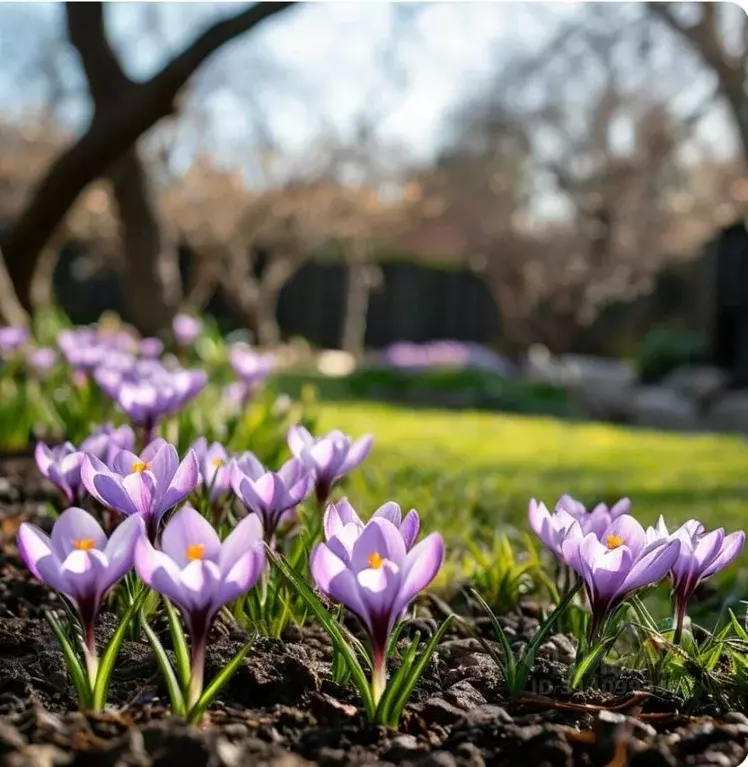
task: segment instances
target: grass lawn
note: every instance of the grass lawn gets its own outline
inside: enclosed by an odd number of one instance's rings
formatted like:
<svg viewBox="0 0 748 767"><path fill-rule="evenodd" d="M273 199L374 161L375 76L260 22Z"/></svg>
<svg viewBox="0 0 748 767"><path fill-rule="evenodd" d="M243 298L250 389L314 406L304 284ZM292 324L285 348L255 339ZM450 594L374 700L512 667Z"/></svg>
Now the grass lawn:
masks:
<svg viewBox="0 0 748 767"><path fill-rule="evenodd" d="M633 500L633 512L643 524L653 523L661 513L669 524L678 524L694 516L709 526L722 526L728 531L748 526L748 439L709 435L680 435L605 425L489 413L408 409L368 403L325 404L321 405L320 431L337 427L354 437L370 431L376 438L371 458L351 478L344 492L366 517L385 500L396 500L405 508L417 507L427 530L439 529L444 533L453 556L461 555L461 540L486 541L510 524L525 532L528 499L533 496L550 506L566 491L589 506L599 501L610 503L625 495Z"/></svg>

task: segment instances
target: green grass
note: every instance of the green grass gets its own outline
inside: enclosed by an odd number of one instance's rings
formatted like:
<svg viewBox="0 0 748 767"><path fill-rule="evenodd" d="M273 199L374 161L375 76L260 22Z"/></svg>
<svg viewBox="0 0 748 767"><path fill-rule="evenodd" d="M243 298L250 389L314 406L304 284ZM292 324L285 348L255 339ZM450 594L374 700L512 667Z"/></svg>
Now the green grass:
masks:
<svg viewBox="0 0 748 767"><path fill-rule="evenodd" d="M504 531L510 524L525 532L528 500L534 496L550 506L566 491L589 506L600 501L611 503L625 495L633 500L633 512L644 525L653 523L661 513L669 524L677 525L694 516L709 526L722 526L728 531L745 527L748 516L748 441L735 437L708 435L678 435L598 424L488 413L415 410L382 405L341 403L321 405L319 432L336 427L353 436L369 432L375 435L374 451L362 468L353 474L343 491L366 517L385 500L397 500L405 509L417 507L426 530L441 529L454 559L464 556L463 541L488 542L495 531Z"/></svg>

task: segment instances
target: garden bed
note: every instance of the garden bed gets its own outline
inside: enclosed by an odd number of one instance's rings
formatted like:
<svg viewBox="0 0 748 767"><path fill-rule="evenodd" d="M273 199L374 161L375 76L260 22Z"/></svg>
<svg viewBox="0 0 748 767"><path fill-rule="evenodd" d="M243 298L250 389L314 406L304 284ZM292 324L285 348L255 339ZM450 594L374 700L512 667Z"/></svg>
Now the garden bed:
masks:
<svg viewBox="0 0 748 767"><path fill-rule="evenodd" d="M718 710L710 700L691 701L691 710L670 694L648 687L642 673L605 665L595 685L583 692L570 692L564 683L574 647L564 635L551 636L542 647L525 695L507 699L499 670L478 642L454 625L427 668L396 732L365 723L354 688L333 684L331 672L332 649L326 634L312 624L287 630L281 640L258 638L235 676L219 696L199 727L190 727L168 713L168 699L149 646L144 642L125 642L111 683L106 714L79 714L60 650L43 616L43 611L60 605L59 598L31 577L19 561L14 538L20 521L32 521L49 530L52 521L45 517L45 503L54 497L29 457L0 460L0 758L5 765L246 765L259 764L289 767L311 763L326 765L402 764L427 765L551 765L740 765L748 754L748 721L745 710ZM221 622L211 633L206 665L208 679L223 666L247 638L243 631ZM527 641L537 629L537 606L527 601L516 614L501 617L513 645ZM437 599L423 599L418 628L428 631L429 617L440 621L449 608ZM101 614L99 640L114 628L114 615ZM465 615L486 638L493 639L486 619ZM166 646L170 638L165 622L154 626Z"/></svg>

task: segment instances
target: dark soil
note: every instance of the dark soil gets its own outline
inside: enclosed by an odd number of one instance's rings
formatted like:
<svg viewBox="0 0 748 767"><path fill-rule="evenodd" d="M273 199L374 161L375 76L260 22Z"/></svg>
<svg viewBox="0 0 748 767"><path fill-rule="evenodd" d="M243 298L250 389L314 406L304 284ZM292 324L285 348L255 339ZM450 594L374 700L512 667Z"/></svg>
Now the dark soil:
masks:
<svg viewBox="0 0 748 767"><path fill-rule="evenodd" d="M355 690L332 683L330 670L331 648L324 633L314 627L289 630L283 640L258 639L239 671L211 708L201 727L190 727L169 715L166 694L146 642L125 642L110 690L108 712L99 716L79 714L60 651L41 613L60 604L57 597L28 576L18 558L14 542L18 524L26 519L50 528L44 507L55 493L40 480L30 459L0 459L0 764L16 767L53 767L65 765L111 767L214 767L328 765L409 765L439 767L604 765L610 767L734 766L742 764L748 755L748 719L742 712L716 713L709 701L684 703L667 694L648 689L642 674L610 667L599 677L597 689L572 694L563 684L575 648L567 637L556 634L544 645L525 697L509 700L503 693L500 673L477 641L454 633L440 646L403 716L399 733L367 724L359 713ZM240 630L219 624L211 637L206 670L209 679L239 648L246 637ZM524 641L536 625L531 607L505 620L515 642ZM103 614L99 638L104 642L114 626L113 615ZM438 601L424 605L424 615L439 618Z"/></svg>

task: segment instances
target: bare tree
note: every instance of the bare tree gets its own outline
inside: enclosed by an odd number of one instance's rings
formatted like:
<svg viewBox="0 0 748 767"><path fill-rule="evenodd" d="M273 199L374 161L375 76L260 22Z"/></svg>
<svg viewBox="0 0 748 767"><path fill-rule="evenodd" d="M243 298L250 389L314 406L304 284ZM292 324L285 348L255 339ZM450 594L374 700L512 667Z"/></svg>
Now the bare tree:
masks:
<svg viewBox="0 0 748 767"><path fill-rule="evenodd" d="M692 48L717 78L719 92L723 95L733 117L741 143L744 162L748 162L748 91L746 85L748 58L748 19L744 9L732 5L706 2L688 3L688 11L698 10L699 19L691 24L679 15L676 2L648 2L647 7L651 14L662 21ZM727 44L725 30L727 24L736 24L740 32L739 39L733 51ZM734 14L731 22L724 18L727 14Z"/></svg>
<svg viewBox="0 0 748 767"><path fill-rule="evenodd" d="M145 82L135 82L121 72L117 76L119 97L96 109L90 124L82 136L58 157L38 184L25 207L2 240L7 267L22 305L29 309L31 281L39 254L79 195L90 182L102 175L135 144L139 137L161 119L178 111L178 94L197 68L221 46L289 7L291 2L255 4L235 15L215 23L164 66L162 70ZM105 38L92 41L92 58L106 60L108 45ZM87 13L101 13L100 8ZM85 4L94 7L101 4Z"/></svg>

